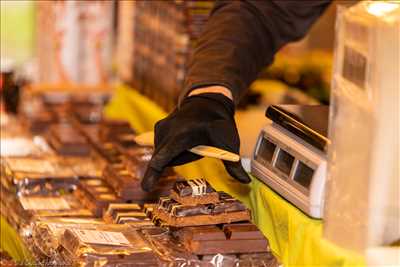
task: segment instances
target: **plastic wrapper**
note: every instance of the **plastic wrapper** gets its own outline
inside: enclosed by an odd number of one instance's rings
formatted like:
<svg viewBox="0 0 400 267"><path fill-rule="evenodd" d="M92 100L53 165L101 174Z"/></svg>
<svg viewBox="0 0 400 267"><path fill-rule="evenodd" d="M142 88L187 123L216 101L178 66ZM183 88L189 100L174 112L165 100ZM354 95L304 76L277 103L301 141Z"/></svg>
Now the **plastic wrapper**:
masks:
<svg viewBox="0 0 400 267"><path fill-rule="evenodd" d="M324 236L341 247L361 252L370 245L377 246L389 243L400 237L399 218L400 201L399 184L399 101L400 83L399 79L400 59L399 55L400 47L400 4L395 1L364 1L347 9L339 10L336 36L335 63L330 111L330 125L329 138L331 142L329 149L329 163L327 192L325 211Z"/></svg>
<svg viewBox="0 0 400 267"><path fill-rule="evenodd" d="M41 157L39 158L26 157L22 158L2 158L1 167L1 183L8 191L18 193L28 194L59 193L59 191L69 191L73 189L73 185L76 181L76 175L69 165L64 162L59 158L55 157Z"/></svg>
<svg viewBox="0 0 400 267"><path fill-rule="evenodd" d="M29 225L21 232L24 239L30 248L34 253L36 258L49 259L57 259L58 255L58 250L60 246L60 238L66 228L71 227L83 227L87 229L96 229L96 226L104 224L102 221L96 219L86 218L88 219L76 218L46 218L46 219L38 221Z"/></svg>
<svg viewBox="0 0 400 267"><path fill-rule="evenodd" d="M99 266L95 264L104 263L100 266L158 266L158 260L157 255L153 250L141 233L125 225L108 225L103 227L98 226L95 230L81 228L67 228L61 236L60 241L62 246L72 257L74 263L83 266Z"/></svg>
<svg viewBox="0 0 400 267"><path fill-rule="evenodd" d="M44 218L71 217L79 217L84 218L93 217L93 213L89 210L83 207L78 199L77 199L72 195L68 194L63 196L23 196L16 198L9 197L2 201L3 208L2 212L7 219L18 229L22 228L34 221Z"/></svg>

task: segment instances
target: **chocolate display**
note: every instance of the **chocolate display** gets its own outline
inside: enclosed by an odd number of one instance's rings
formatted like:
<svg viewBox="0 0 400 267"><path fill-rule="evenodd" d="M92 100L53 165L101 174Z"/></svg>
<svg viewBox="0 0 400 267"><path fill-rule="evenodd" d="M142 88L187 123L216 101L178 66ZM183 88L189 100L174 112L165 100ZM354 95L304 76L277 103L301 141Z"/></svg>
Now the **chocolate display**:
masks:
<svg viewBox="0 0 400 267"><path fill-rule="evenodd" d="M228 222L249 221L250 213L243 204L223 192L216 192L203 178L184 182L170 169L164 173L156 189L150 193L142 191L140 183L153 152L153 148L140 146L134 142L134 132L126 122L105 120L100 112L104 101L94 101L79 97L75 98L73 93L63 94L50 94L38 101L39 108L30 109L35 101L23 103L31 118L39 114L31 111L39 111L55 117L43 124L44 133L55 150L21 157L1 157L0 213L10 225L17 230L37 265L52 266L213 266L212 262L224 263L220 266L266 266L273 257L267 252L268 246L260 232L250 223L232 224ZM34 138L24 128L30 123L27 115L21 115L27 122L19 131L9 131L7 138L25 137ZM246 249L240 248L239 243L245 244Z"/></svg>
<svg viewBox="0 0 400 267"><path fill-rule="evenodd" d="M122 213L126 214L127 213L133 213L137 212L145 214L143 209L140 205L132 203L113 203L108 206L108 207L106 211L103 216L104 221L108 222L109 223L118 223L118 216Z"/></svg>
<svg viewBox="0 0 400 267"><path fill-rule="evenodd" d="M206 180L202 179L193 179L195 180L182 181L175 184L171 193L171 198L182 204L189 205L216 203L219 201L219 194L210 186Z"/></svg>

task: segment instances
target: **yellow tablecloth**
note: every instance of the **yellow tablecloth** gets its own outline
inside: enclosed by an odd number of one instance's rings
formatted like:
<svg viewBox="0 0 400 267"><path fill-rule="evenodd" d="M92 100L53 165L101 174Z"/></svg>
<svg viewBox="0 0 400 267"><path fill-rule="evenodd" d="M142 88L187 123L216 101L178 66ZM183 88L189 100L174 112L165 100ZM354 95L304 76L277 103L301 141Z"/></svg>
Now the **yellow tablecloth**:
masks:
<svg viewBox="0 0 400 267"><path fill-rule="evenodd" d="M269 240L272 250L285 266L365 266L365 261L363 257L335 246L322 238L322 221L310 218L278 195L268 187L254 178L248 186L240 184L228 176L224 170L222 163L213 159L204 159L176 168L177 172L187 178L205 177L217 190L223 190L245 203L252 211L253 220ZM165 112L151 101L132 89L121 86L116 91L115 96L106 108L106 115L113 118L119 118L129 120L134 129L140 133L152 130L155 122L166 116Z"/></svg>
<svg viewBox="0 0 400 267"><path fill-rule="evenodd" d="M17 231L10 226L3 216L0 216L0 238L1 236L0 250L6 251L14 260L20 264L24 264L28 265L31 261L30 262L31 257L29 252L23 243Z"/></svg>

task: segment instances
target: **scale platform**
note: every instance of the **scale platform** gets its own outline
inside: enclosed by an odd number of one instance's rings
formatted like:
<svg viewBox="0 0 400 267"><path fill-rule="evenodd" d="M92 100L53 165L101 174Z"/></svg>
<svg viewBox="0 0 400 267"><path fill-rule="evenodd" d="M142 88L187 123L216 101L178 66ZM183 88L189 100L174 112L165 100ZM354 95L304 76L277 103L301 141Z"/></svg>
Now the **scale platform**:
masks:
<svg viewBox="0 0 400 267"><path fill-rule="evenodd" d="M259 179L265 183L286 199L311 217L318 218L322 218L323 214L325 187L326 182L327 160L327 147L330 139L327 138L328 128L329 106L282 105L268 107L265 116L269 119L267 124L262 130L258 138L251 163L251 172Z"/></svg>

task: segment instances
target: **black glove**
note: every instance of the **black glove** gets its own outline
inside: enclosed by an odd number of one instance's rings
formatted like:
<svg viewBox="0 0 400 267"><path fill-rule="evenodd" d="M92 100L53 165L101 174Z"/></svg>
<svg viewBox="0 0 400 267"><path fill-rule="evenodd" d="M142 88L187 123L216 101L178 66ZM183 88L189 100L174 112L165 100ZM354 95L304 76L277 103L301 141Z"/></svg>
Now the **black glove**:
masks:
<svg viewBox="0 0 400 267"><path fill-rule="evenodd" d="M240 141L234 118L234 105L232 101L224 95L216 93L206 93L188 97L183 100L180 107L176 108L168 117L156 123L155 128L155 150L144 176L141 184L144 191L151 191L157 182L165 167L185 164L203 158L200 156L192 153L187 150L199 145L208 145L223 149L234 153L239 154ZM248 183L251 181L248 175L243 168L240 162L234 162L224 161L225 168L230 175L242 183Z"/></svg>

